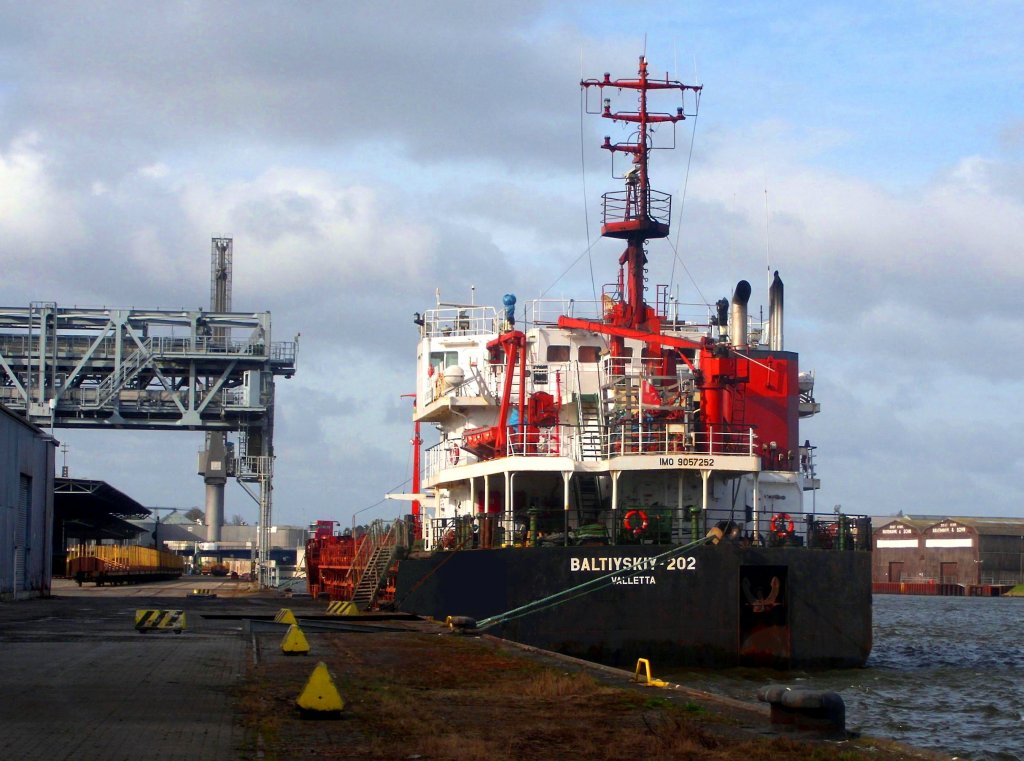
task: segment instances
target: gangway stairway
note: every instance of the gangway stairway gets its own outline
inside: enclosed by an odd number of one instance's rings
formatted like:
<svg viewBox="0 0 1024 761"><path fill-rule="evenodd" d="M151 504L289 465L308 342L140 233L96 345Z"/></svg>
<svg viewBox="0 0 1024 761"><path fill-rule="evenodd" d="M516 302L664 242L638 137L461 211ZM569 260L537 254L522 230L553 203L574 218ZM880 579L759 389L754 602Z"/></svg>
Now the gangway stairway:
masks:
<svg viewBox="0 0 1024 761"><path fill-rule="evenodd" d="M602 432L599 397L595 394L580 394L577 399L579 414L580 446L580 459L593 461L602 459Z"/></svg>
<svg viewBox="0 0 1024 761"><path fill-rule="evenodd" d="M386 546L382 544L376 547L370 557L367 566L361 575L353 595L353 601L361 612L371 608L376 598L388 569L393 561L395 545Z"/></svg>
<svg viewBox="0 0 1024 761"><path fill-rule="evenodd" d="M399 521L395 521L388 530L384 530L382 525L376 521L370 527L369 533L354 561L351 572L357 577L353 593L352 600L360 611L369 610L375 603L384 581L397 553Z"/></svg>
<svg viewBox="0 0 1024 761"><path fill-rule="evenodd" d="M603 458L601 415L599 395L594 394L581 394L576 397L579 415L580 447L580 459L584 461L597 461ZM590 473L575 473L572 479L575 499L581 525L585 523L592 523L598 520L601 507L601 496L598 475Z"/></svg>

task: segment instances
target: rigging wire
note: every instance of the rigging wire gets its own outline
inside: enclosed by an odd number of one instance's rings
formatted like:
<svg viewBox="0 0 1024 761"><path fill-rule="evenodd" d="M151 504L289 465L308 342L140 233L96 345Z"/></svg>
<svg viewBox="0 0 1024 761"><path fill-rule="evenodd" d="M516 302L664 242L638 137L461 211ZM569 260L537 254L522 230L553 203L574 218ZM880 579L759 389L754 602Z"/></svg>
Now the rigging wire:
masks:
<svg viewBox="0 0 1024 761"><path fill-rule="evenodd" d="M589 254L592 247L590 230L586 180L585 153L584 139L585 135L584 122L585 110L585 94L584 89L581 85L580 92L580 143L581 173L584 211L587 245L588 262L594 302L598 301L596 293L596 282L594 274L593 261ZM580 63L580 77L582 82L584 77L583 64L583 52L581 48Z"/></svg>
<svg viewBox="0 0 1024 761"><path fill-rule="evenodd" d="M386 497L372 504L355 511L351 514L353 519L359 513L369 510L382 504L387 501L387 497ZM411 483L412 478L408 478L403 481L391 487L386 493L391 493L403 487L407 484Z"/></svg>
<svg viewBox="0 0 1024 761"><path fill-rule="evenodd" d="M670 239L666 239L674 253L673 272L674 270L675 261L678 261L695 289L703 304L710 306L710 303L703 294L699 286L686 266L679 256L678 252ZM672 281L670 281L670 291L671 293Z"/></svg>
<svg viewBox="0 0 1024 761"><path fill-rule="evenodd" d="M675 268L677 260L690 279L702 299L706 300L696 283L679 256L679 240L681 233L688 182L690 174L697 124L701 91L698 90L695 97L696 102L687 161L687 166L680 198L679 219L677 226L675 244L669 241L674 253L674 257L670 277L669 290L670 294L674 284Z"/></svg>
<svg viewBox="0 0 1024 761"><path fill-rule="evenodd" d="M557 285L559 281L575 267L583 257L588 255L593 247L599 241L594 241L556 278L547 288L541 291L539 298L542 298Z"/></svg>

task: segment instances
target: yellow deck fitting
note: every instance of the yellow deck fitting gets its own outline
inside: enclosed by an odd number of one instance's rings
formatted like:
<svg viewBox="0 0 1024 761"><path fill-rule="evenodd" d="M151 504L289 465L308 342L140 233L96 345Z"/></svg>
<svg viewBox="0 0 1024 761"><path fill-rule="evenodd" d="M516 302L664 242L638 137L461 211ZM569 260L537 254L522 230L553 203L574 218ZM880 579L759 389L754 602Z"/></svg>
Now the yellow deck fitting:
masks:
<svg viewBox="0 0 1024 761"><path fill-rule="evenodd" d="M309 654L310 647L307 639L299 626L292 624L289 628L281 642L280 647L282 652L286 654Z"/></svg>
<svg viewBox="0 0 1024 761"><path fill-rule="evenodd" d="M344 703L324 662L319 662L310 676L304 688L298 697L296 702L301 711L312 714L325 715L340 713L344 707Z"/></svg>
<svg viewBox="0 0 1024 761"><path fill-rule="evenodd" d="M646 686L661 687L663 688L668 686L668 683L659 679L652 679L651 674L651 669L649 660L645 658L638 658L634 676L634 681L640 681L641 666L645 667L644 668L646 680L644 683Z"/></svg>
<svg viewBox="0 0 1024 761"><path fill-rule="evenodd" d="M335 601L330 603L327 608L326 614L330 616L346 616L359 615L360 611L357 605L352 601Z"/></svg>
<svg viewBox="0 0 1024 761"><path fill-rule="evenodd" d="M186 595L189 598L216 598L217 594L210 589L204 589L196 588Z"/></svg>
<svg viewBox="0 0 1024 761"><path fill-rule="evenodd" d="M178 635L186 626L185 613L181 610L135 610L135 628L141 633L145 633L150 630L174 631Z"/></svg>
<svg viewBox="0 0 1024 761"><path fill-rule="evenodd" d="M290 609L286 608L282 608L275 616L274 621L276 623L292 624L297 625L298 621Z"/></svg>

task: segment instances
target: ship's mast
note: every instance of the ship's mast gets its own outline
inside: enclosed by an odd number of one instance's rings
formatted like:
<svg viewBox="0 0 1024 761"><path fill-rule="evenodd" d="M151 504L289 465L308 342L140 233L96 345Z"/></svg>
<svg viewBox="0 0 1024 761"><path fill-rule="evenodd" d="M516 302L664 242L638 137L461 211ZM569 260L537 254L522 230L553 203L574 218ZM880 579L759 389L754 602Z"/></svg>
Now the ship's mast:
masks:
<svg viewBox="0 0 1024 761"><path fill-rule="evenodd" d="M648 107L648 93L652 91L671 90L679 91L681 100L687 90L698 94L702 88L674 80L649 78L646 57L640 56L637 79L614 79L606 72L603 79L581 80L583 89L598 87L603 97L605 88L637 91L639 107L634 111L611 111L611 98L604 98L600 114L603 118L637 124L637 130L624 142L613 143L607 135L602 146L613 154L619 152L632 156L632 168L624 174L626 190L603 194L602 236L626 240L626 249L620 257L619 302L608 318L616 326L633 329L652 329L648 324L653 313L645 303L646 240L668 237L671 212L671 195L650 189L648 166L649 154L654 149L652 135L654 124L675 123L685 119L683 106L678 107L674 113L651 112Z"/></svg>

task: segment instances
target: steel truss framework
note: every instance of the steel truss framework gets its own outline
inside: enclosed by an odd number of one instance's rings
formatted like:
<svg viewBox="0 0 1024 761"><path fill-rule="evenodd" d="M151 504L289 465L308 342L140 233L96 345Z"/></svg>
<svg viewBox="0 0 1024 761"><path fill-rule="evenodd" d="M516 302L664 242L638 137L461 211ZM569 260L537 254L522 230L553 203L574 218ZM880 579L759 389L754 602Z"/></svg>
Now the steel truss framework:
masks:
<svg viewBox="0 0 1024 761"><path fill-rule="evenodd" d="M259 561L260 584L269 581L268 557L273 465L274 378L282 375L289 379L296 369L297 341L272 342L270 313L213 313L200 310L141 310L133 308L60 308L53 302L34 302L27 308L0 307L0 402L39 426L75 428L221 431L239 431L239 443L234 464L235 477L260 506Z"/></svg>

